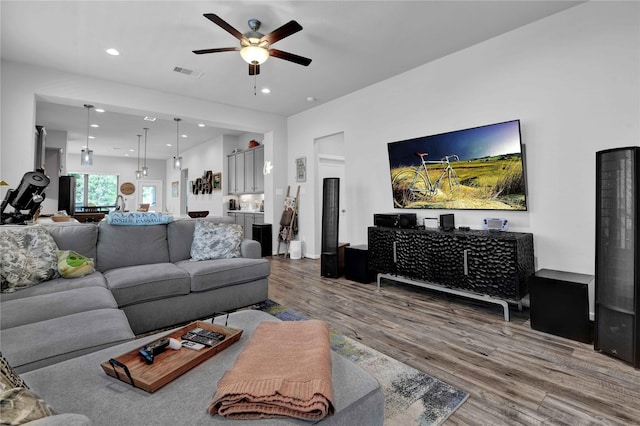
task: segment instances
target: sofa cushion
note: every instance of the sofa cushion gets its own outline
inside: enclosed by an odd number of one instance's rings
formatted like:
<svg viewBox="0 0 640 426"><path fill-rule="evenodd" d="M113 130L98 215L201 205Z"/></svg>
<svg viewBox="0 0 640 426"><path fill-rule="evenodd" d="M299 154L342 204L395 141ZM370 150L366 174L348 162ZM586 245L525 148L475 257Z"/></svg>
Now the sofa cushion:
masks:
<svg viewBox="0 0 640 426"><path fill-rule="evenodd" d="M195 262L187 260L177 262L176 265L188 272L191 277L191 291L195 292L211 290L211 289L233 285L240 283L252 281L267 277L270 275L270 265L268 260L263 259L233 258L231 259L221 259L201 261Z"/></svg>
<svg viewBox="0 0 640 426"><path fill-rule="evenodd" d="M101 287L87 287L63 291L2 302L2 329L10 328L81 312L91 311L96 309L117 308L117 303L109 290Z"/></svg>
<svg viewBox="0 0 640 426"><path fill-rule="evenodd" d="M58 248L55 241L46 229L42 225L28 226L5 226L0 227L0 287L2 292L11 292L32 286L53 278L57 276L57 257L56 252Z"/></svg>
<svg viewBox="0 0 640 426"><path fill-rule="evenodd" d="M104 273L107 284L114 296L119 307L152 300L187 294L190 292L190 282L189 275L182 269L171 263L163 263L159 264L143 265L110 270Z"/></svg>
<svg viewBox="0 0 640 426"><path fill-rule="evenodd" d="M211 217L195 219L182 219L174 221L167 226L168 241L169 245L170 261L174 263L183 260L189 259L192 255L190 254L196 221L205 221L213 223L234 223L234 218L226 216L224 217Z"/></svg>
<svg viewBox="0 0 640 426"><path fill-rule="evenodd" d="M53 237L57 245L60 250L72 250L86 257L96 259L96 247L98 235L98 225L91 223L67 223L45 225L45 227Z"/></svg>
<svg viewBox="0 0 640 426"><path fill-rule="evenodd" d="M243 230L242 226L235 224L217 224L201 221L197 221L195 227L193 241L191 249L191 257L193 261L216 259L236 258L241 256L240 249L240 245L243 239Z"/></svg>
<svg viewBox="0 0 640 426"><path fill-rule="evenodd" d="M3 303L8 300L14 300L38 295L54 293L78 288L93 287L98 287L107 288L106 281L101 272L94 272L94 273L84 277L73 279L56 278L42 283L36 286L27 288L11 293L4 293L0 294L0 299Z"/></svg>
<svg viewBox="0 0 640 426"><path fill-rule="evenodd" d="M143 265L169 262L169 258L167 238L167 225L131 226L124 226L110 225L105 220L98 225L99 229L97 247L96 269L102 272L117 268L138 265Z"/></svg>
<svg viewBox="0 0 640 426"><path fill-rule="evenodd" d="M6 329L0 331L3 353L16 372L20 373L53 364L85 354L93 352L116 344L134 339L134 335L123 312L118 309L99 309L65 316ZM25 335L29 337L25 342Z"/></svg>

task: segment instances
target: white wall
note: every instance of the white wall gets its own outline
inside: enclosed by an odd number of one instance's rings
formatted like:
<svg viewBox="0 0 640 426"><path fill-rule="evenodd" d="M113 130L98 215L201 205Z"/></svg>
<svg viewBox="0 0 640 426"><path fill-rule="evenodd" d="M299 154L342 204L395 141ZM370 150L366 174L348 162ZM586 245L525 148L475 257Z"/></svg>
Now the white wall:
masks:
<svg viewBox="0 0 640 426"><path fill-rule="evenodd" d="M301 156L313 158L313 140L344 131L346 164L348 240L351 244L367 243L367 226L372 226L373 214L394 211L390 187L387 143L400 140L516 119L521 119L523 141L526 145L529 212L454 211L456 224L479 229L482 218L500 216L509 219L512 230L534 233L537 267L587 273L594 273L595 240L595 152L606 148L638 145L640 141L640 21L640 2L588 2L359 91L289 118L288 182L295 183L294 159ZM301 217L300 232L313 239L313 227L321 223L321 206L314 205L314 185L306 185L305 212ZM437 210L413 210L419 218L443 213ZM313 176L315 164L307 162L307 176ZM305 245L308 249L315 246L311 241ZM319 253L304 253L315 257Z"/></svg>
<svg viewBox="0 0 640 426"><path fill-rule="evenodd" d="M178 116L211 125L255 133L264 134L266 160L283 163L287 150L286 118L279 116L215 103L117 83L14 62L2 61L0 78L2 87L1 108L0 177L9 183L19 182L24 173L33 169L34 148L35 104L37 98L52 102L81 105L88 102L103 105L110 110L125 113L139 113L173 117ZM276 188L286 184L286 168L279 168L265 178L265 186L272 194ZM265 202L265 220L272 221L274 200L278 196L270 196ZM167 177L166 187L170 188L171 178ZM161 169L166 173L167 165L163 162ZM76 161L71 156L68 160L70 164ZM98 164L93 164L97 171ZM281 199L276 205L281 205Z"/></svg>

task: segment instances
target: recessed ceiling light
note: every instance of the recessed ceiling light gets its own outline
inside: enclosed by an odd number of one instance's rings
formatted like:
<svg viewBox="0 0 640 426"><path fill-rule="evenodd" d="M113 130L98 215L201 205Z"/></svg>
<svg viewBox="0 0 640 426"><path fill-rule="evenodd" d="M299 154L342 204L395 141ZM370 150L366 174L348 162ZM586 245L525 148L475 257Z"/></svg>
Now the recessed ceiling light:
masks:
<svg viewBox="0 0 640 426"><path fill-rule="evenodd" d="M113 56L119 56L120 54L120 53L117 49L113 48L110 48L106 50L106 53Z"/></svg>
<svg viewBox="0 0 640 426"><path fill-rule="evenodd" d="M182 134L181 136L182 138L186 138L189 136L185 134Z"/></svg>
<svg viewBox="0 0 640 426"><path fill-rule="evenodd" d="M205 124L201 123L200 124L199 122L198 127L205 127Z"/></svg>
<svg viewBox="0 0 640 426"><path fill-rule="evenodd" d="M264 88L260 91L264 94L270 94L271 92L272 91L268 88Z"/></svg>
<svg viewBox="0 0 640 426"><path fill-rule="evenodd" d="M133 149L129 149L129 152L135 152L135 150Z"/></svg>
<svg viewBox="0 0 640 426"><path fill-rule="evenodd" d="M93 136L88 136L89 139L95 139L95 137Z"/></svg>
<svg viewBox="0 0 640 426"><path fill-rule="evenodd" d="M310 96L306 98L306 101L310 103L312 103L316 101L316 98L311 96Z"/></svg>
<svg viewBox="0 0 640 426"><path fill-rule="evenodd" d="M149 121L153 122L156 121L156 117L149 116L145 116L144 119L145 121Z"/></svg>
<svg viewBox="0 0 640 426"><path fill-rule="evenodd" d="M168 147L172 147L172 144L168 143L165 145Z"/></svg>
<svg viewBox="0 0 640 426"><path fill-rule="evenodd" d="M90 126L94 128L98 128L100 126L97 124L91 124Z"/></svg>
<svg viewBox="0 0 640 426"><path fill-rule="evenodd" d="M95 112L101 113L105 112L105 110L100 108L98 108L94 110L97 111Z"/></svg>

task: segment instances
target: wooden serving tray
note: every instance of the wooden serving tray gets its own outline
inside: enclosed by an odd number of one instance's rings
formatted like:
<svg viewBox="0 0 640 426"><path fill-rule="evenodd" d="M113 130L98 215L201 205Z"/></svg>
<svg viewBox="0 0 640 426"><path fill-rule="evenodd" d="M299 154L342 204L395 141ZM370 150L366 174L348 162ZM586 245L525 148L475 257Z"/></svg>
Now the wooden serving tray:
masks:
<svg viewBox="0 0 640 426"><path fill-rule="evenodd" d="M143 346L100 364L105 373L133 386L152 393L186 372L225 349L240 339L243 331L204 321L197 321L158 338L159 339L165 337L180 340L185 333L197 327L227 335L225 339L211 347L206 347L198 351L186 348L175 350L168 348L163 352L155 356L153 364L147 364L138 352Z"/></svg>

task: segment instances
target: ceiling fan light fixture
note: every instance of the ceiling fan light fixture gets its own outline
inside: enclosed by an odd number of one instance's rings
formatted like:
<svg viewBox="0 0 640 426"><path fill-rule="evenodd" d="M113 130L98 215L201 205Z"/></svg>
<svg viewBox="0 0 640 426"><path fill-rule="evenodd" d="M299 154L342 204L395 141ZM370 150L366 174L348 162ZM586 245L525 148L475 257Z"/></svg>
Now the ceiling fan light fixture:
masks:
<svg viewBox="0 0 640 426"><path fill-rule="evenodd" d="M257 65L263 64L269 57L269 53L267 49L256 44L252 44L242 48L240 52L241 56L248 64Z"/></svg>

